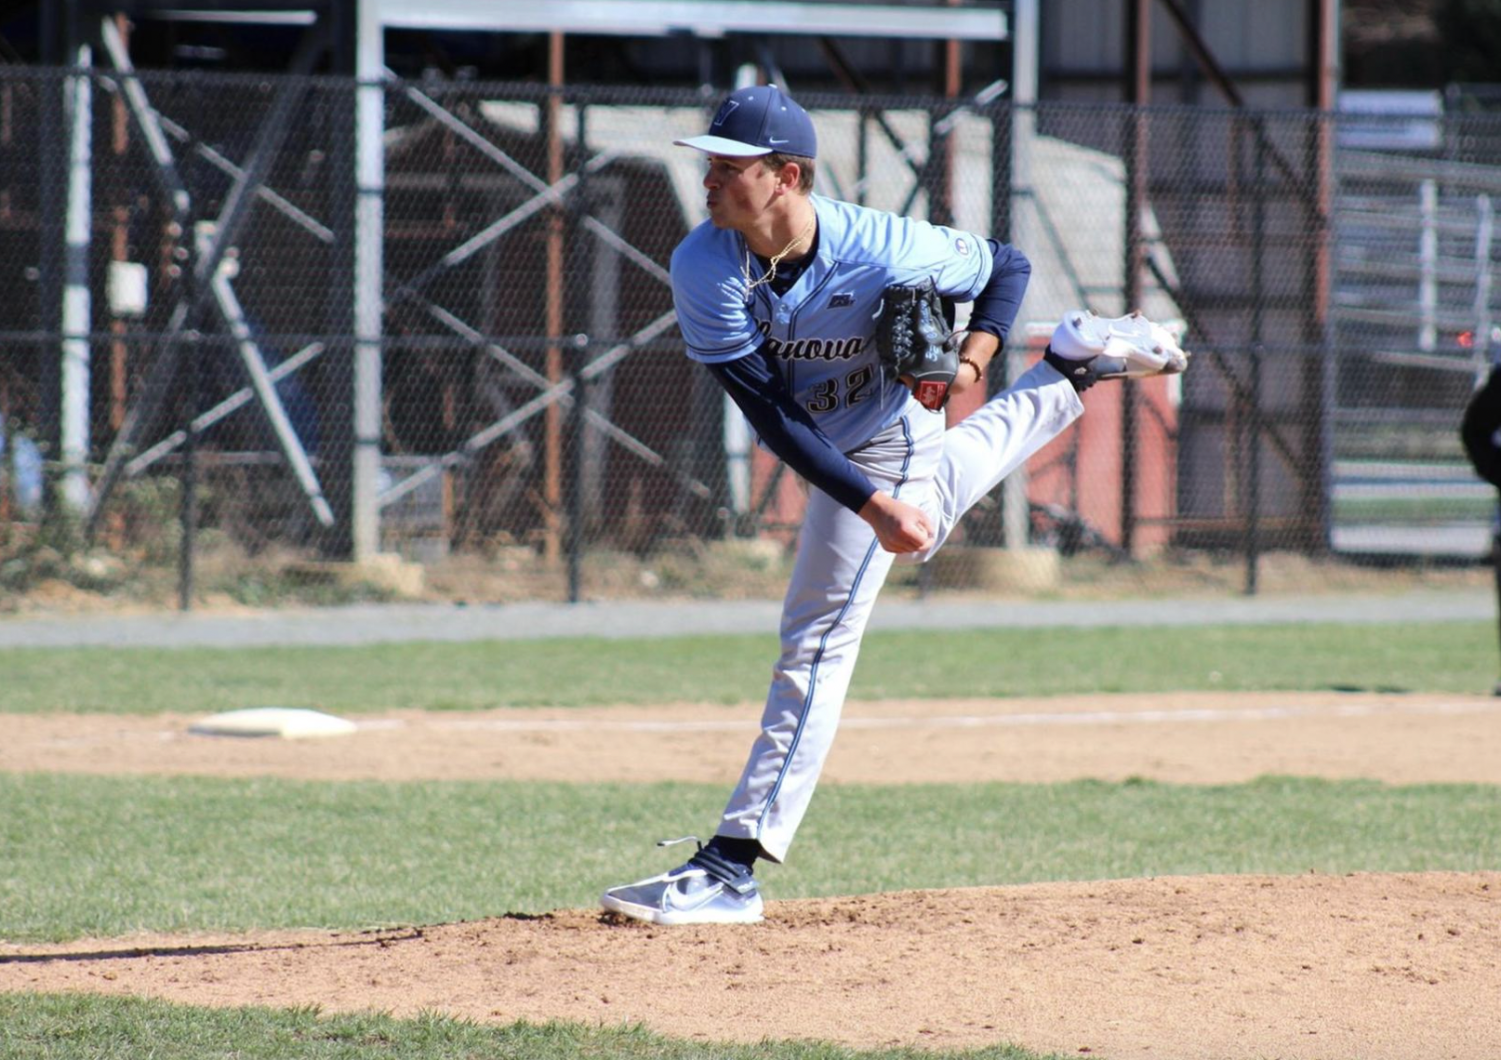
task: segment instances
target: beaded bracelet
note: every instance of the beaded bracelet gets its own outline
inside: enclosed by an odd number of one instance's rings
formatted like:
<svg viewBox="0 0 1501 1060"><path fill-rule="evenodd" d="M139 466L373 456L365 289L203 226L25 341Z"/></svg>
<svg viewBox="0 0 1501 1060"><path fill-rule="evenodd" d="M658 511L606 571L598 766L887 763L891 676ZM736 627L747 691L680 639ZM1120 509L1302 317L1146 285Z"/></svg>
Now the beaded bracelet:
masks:
<svg viewBox="0 0 1501 1060"><path fill-rule="evenodd" d="M984 378L984 369L974 360L966 356L961 356L958 362L962 365L967 364L974 369L976 376L976 382L981 382Z"/></svg>

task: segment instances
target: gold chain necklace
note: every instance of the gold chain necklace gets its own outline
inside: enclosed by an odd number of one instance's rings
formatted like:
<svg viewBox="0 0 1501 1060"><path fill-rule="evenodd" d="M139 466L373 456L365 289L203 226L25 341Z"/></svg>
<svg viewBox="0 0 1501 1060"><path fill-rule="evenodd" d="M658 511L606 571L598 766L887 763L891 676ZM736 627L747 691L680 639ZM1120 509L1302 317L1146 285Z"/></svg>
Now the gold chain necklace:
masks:
<svg viewBox="0 0 1501 1060"><path fill-rule="evenodd" d="M769 267L759 279L752 278L752 254L747 245L742 271L747 286L746 293L748 294L760 285L769 283L775 279L779 263L788 254L812 232L817 220L816 211L800 233L796 236L778 253L769 259Z"/></svg>

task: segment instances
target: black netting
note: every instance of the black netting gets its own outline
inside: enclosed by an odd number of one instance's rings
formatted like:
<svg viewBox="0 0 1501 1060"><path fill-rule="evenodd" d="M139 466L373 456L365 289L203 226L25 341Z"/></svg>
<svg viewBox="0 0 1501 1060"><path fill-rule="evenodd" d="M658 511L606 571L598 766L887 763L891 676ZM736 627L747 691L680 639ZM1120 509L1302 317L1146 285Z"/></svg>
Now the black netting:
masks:
<svg viewBox="0 0 1501 1060"><path fill-rule="evenodd" d="M365 87L332 78L68 72L0 68L0 548L12 588L81 547L117 579L149 571L174 579L186 529L204 593L267 584L260 572L380 550L427 566L430 586L482 598L639 593L777 594L801 505L801 485L747 444L714 384L683 357L665 271L674 245L703 217L698 156L670 142L700 131L716 100L691 92L446 82ZM1075 306L1115 315L1135 305L1178 328L1197 359L1184 378L1090 392L1090 414L971 516L955 548L1032 546L1141 573L1149 563L1264 556L1478 558L1487 549L1494 494L1471 475L1457 443L1458 415L1497 344L1493 205L1501 121L1471 114L1430 120L1396 141L1368 120L1311 113L1049 104L1030 109L920 97L803 96L819 127L821 192L1010 239L1033 259L1033 282L1009 347L1012 373L1038 354L1054 322ZM359 91L381 95L383 178L368 187L355 134ZM380 280L361 278L360 238L379 231Z"/></svg>

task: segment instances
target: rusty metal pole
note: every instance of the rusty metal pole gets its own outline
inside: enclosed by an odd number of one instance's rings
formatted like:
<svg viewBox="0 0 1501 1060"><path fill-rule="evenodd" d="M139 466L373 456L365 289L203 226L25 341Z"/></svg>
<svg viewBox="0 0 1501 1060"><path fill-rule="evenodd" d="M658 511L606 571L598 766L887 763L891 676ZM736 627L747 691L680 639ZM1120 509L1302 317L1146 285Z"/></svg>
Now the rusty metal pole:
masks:
<svg viewBox="0 0 1501 1060"><path fill-rule="evenodd" d="M130 356L129 323L111 307L110 333L108 425L112 435L117 435L124 423L128 405ZM127 187L122 182L112 181L112 195L116 199L111 211L112 220L110 257L112 262L124 264L130 259L129 230L131 211ZM111 149L115 160L114 173L123 172L124 160L130 149L130 115L123 94L114 95L111 111ZM112 509L106 518L107 533L113 538L121 531L122 512ZM114 19L122 40L128 45L131 24L125 15L117 14Z"/></svg>
<svg viewBox="0 0 1501 1060"><path fill-rule="evenodd" d="M955 224L954 197L955 162L957 138L951 129L942 138L938 146L941 151L939 173L941 182L938 192L941 205L932 211L934 221L947 225ZM943 60L943 95L946 100L955 100L959 97L962 81L962 42L951 39L943 42L942 50ZM957 7L959 0L947 0L947 6Z"/></svg>
<svg viewBox="0 0 1501 1060"><path fill-rule="evenodd" d="M109 427L117 433L124 421L127 401L128 346L125 340L127 329L126 321L114 315L110 323L111 334ZM130 206L120 186L115 187L116 202L112 211L111 261L124 262L129 258L128 233ZM123 160L130 147L128 108L122 94L116 93L112 106L112 150L118 168L123 168ZM122 39L128 43L131 26L125 15L114 16Z"/></svg>
<svg viewBox="0 0 1501 1060"><path fill-rule="evenodd" d="M545 373L550 385L557 386L564 380L563 352L559 340L564 326L564 216L561 204L550 207L547 217L546 258L546 331L549 341L546 351ZM549 565L559 562L562 554L561 526L563 495L562 486L563 456L561 403L553 402L545 412L544 493L545 519L544 558ZM562 108L561 90L564 84L564 34L554 31L549 37L548 61L550 93L547 102L547 183L555 187L563 179L564 155L561 126Z"/></svg>
<svg viewBox="0 0 1501 1060"><path fill-rule="evenodd" d="M1310 544L1318 552L1328 552L1332 521L1331 505L1334 443L1332 410L1335 405L1336 355L1331 322L1333 233L1332 218L1335 186L1333 113L1339 74L1338 0L1310 0L1309 82L1306 102L1317 111L1307 134L1307 167L1316 184L1307 227L1314 241L1308 259L1308 288L1313 296L1305 324L1305 341L1320 354L1305 359L1303 394L1307 403L1302 421L1310 426L1305 448L1308 458L1303 480L1304 509L1311 521Z"/></svg>
<svg viewBox="0 0 1501 1060"><path fill-rule="evenodd" d="M944 80L944 96L950 100L959 97L962 85L962 41L951 39L944 42L945 61ZM958 7L960 0L948 0L948 7Z"/></svg>
<svg viewBox="0 0 1501 1060"><path fill-rule="evenodd" d="M1152 71L1150 21L1151 0L1127 0L1126 58L1128 102L1132 105L1125 162L1126 173L1123 308L1126 313L1141 308L1145 253L1141 219L1147 203L1149 168L1147 117L1143 109L1150 100ZM1123 379L1121 418L1120 546L1129 556L1133 551L1136 518L1137 390L1135 382Z"/></svg>

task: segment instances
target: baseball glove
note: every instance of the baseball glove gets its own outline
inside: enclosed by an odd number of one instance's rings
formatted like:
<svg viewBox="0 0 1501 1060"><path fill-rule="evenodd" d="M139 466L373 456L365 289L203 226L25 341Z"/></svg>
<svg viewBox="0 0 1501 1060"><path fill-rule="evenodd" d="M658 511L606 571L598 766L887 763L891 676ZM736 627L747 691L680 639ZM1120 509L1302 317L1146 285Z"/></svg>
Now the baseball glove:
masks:
<svg viewBox="0 0 1501 1060"><path fill-rule="evenodd" d="M885 289L875 337L882 366L888 378L900 380L911 389L920 404L934 412L942 409L959 366L958 344L946 318L941 297L930 280L918 286L891 285Z"/></svg>

